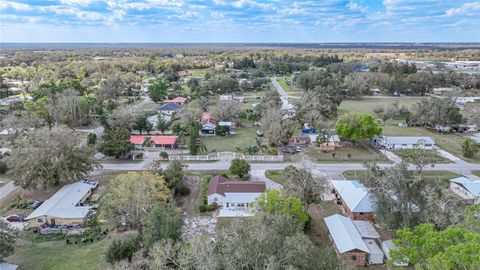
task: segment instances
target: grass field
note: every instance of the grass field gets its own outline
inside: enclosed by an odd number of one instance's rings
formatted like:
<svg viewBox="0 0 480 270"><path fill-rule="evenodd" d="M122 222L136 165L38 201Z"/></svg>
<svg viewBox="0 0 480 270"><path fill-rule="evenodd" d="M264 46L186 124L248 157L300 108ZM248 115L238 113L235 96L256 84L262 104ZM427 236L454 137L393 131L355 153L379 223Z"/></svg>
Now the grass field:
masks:
<svg viewBox="0 0 480 270"><path fill-rule="evenodd" d="M312 161L321 162L356 162L373 161L390 162L383 154L369 151L365 148L360 146L345 146L337 148L334 152L323 152L318 149L319 148L311 147L305 149L305 154L310 157Z"/></svg>
<svg viewBox="0 0 480 270"><path fill-rule="evenodd" d="M428 130L424 128L417 127L399 128L401 127L383 126L383 135L408 136L430 136L434 137L437 146L447 151L464 160L469 162L480 163L480 152L472 159L463 157L461 144L464 142L465 136L461 134L445 134L435 133Z"/></svg>
<svg viewBox="0 0 480 270"><path fill-rule="evenodd" d="M375 107L382 106L385 108L393 102L398 101L401 107L403 104L409 108L414 104L421 100L417 98L398 98L393 97L389 98L377 98L373 99L351 100L343 100L339 108L340 113L356 112L374 114L373 110Z"/></svg>
<svg viewBox="0 0 480 270"><path fill-rule="evenodd" d="M265 172L265 176L271 180L282 185L285 185L287 179L286 178L283 170L268 170Z"/></svg>
<svg viewBox="0 0 480 270"><path fill-rule="evenodd" d="M28 270L32 269L41 270L50 270L75 269L79 270L102 269L109 269L109 265L105 260L104 254L107 246L107 240L102 240L86 244L73 244L67 245L64 240L60 241L36 242L21 239L16 242L15 254L6 260L10 263L19 264L19 270Z"/></svg>
<svg viewBox="0 0 480 270"><path fill-rule="evenodd" d="M451 163L451 161L450 160L445 158L438 153L439 152L432 150L434 151L430 151L426 152L425 158L425 162L429 164L434 164ZM411 164L414 160L413 156L417 154L416 153L415 150L409 149L401 149L403 150L392 151L400 157L406 162Z"/></svg>
<svg viewBox="0 0 480 270"><path fill-rule="evenodd" d="M284 90L288 93L292 93L297 91L294 85L290 84L289 81L288 77L278 77L276 80Z"/></svg>
<svg viewBox="0 0 480 270"><path fill-rule="evenodd" d="M251 145L255 145L256 132L256 128L250 127L252 128L241 128L237 129L235 135L227 136L224 137L222 136L202 137L201 139L207 148L208 152L213 152L234 151L238 147L247 147Z"/></svg>
<svg viewBox="0 0 480 270"><path fill-rule="evenodd" d="M439 179L439 178L446 181L452 178L458 177L461 175L452 172L446 171L423 171L423 175L428 179ZM348 179L361 179L366 173L366 171L362 170L363 171L348 170L350 171L346 171L342 174Z"/></svg>

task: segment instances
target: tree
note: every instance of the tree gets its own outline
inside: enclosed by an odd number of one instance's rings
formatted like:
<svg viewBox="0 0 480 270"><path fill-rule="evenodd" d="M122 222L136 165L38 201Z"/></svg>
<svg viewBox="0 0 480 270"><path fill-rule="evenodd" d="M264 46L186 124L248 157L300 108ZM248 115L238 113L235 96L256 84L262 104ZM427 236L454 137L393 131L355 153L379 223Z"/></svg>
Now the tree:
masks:
<svg viewBox="0 0 480 270"><path fill-rule="evenodd" d="M156 127L156 129L160 131L163 134L169 128L170 124L169 122L165 121L165 119L159 115L158 117L158 121Z"/></svg>
<svg viewBox="0 0 480 270"><path fill-rule="evenodd" d="M108 156L113 156L117 159L124 155L125 155L134 149L134 145L130 141L130 132L125 128L114 128L106 131L102 137L101 145L100 143L99 147L99 151Z"/></svg>
<svg viewBox="0 0 480 270"><path fill-rule="evenodd" d="M97 141L97 137L96 133L95 133L92 132L87 135L87 145L92 146L94 146L95 145Z"/></svg>
<svg viewBox="0 0 480 270"><path fill-rule="evenodd" d="M430 99L425 99L413 105L411 109L412 113L409 119L409 124L434 127L438 125L448 125L461 124L463 121L463 117L458 107L452 99L446 98L428 98Z"/></svg>
<svg viewBox="0 0 480 270"><path fill-rule="evenodd" d="M70 183L82 179L97 166L96 162L92 159L92 149L81 143L77 134L65 128L59 127L55 127L50 130L44 129L39 129L32 132L27 136L17 140L11 154L7 159L7 164L9 169L8 173L17 186L33 189L39 185L43 187L49 187L61 184Z"/></svg>
<svg viewBox="0 0 480 270"><path fill-rule="evenodd" d="M259 210L269 214L277 214L284 215L293 219L298 226L303 229L309 219L308 215L302 208L302 202L297 198L291 195L283 195L277 190L271 189L273 190L268 190L258 198L257 198L256 202L259 208Z"/></svg>
<svg viewBox="0 0 480 270"><path fill-rule="evenodd" d="M382 132L382 128L378 126L373 117L368 114L350 113L340 117L340 118L337 122L336 129L338 135L353 142L356 142L362 139L371 139L376 135L380 135Z"/></svg>
<svg viewBox="0 0 480 270"><path fill-rule="evenodd" d="M292 195L298 198L302 201L304 211L308 212L308 209L311 204L320 202L327 191L328 188L326 176L319 177L313 176L310 170L304 169L298 169L293 166L289 165L284 169L285 176L288 180L285 185L287 193Z"/></svg>
<svg viewBox="0 0 480 270"><path fill-rule="evenodd" d="M17 234L17 232L13 230L12 229L9 224L2 220L0 220L0 262L3 262L4 258L5 258L14 253L15 241Z"/></svg>
<svg viewBox="0 0 480 270"><path fill-rule="evenodd" d="M474 140L471 138L466 138L462 144L462 150L463 156L468 158L472 158L480 151L480 147L478 143Z"/></svg>
<svg viewBox="0 0 480 270"><path fill-rule="evenodd" d="M232 120L232 121L236 120L239 116L242 108L241 107L242 104L238 101L220 101L214 109L213 114L214 115L216 119L223 120Z"/></svg>
<svg viewBox="0 0 480 270"><path fill-rule="evenodd" d="M130 228L137 229L142 236L142 226L148 213L150 213L154 206L161 201L166 202L171 201L171 193L166 184L163 177L146 172L129 172L118 175L108 186L100 202L100 209L101 217L106 219L113 224L120 224L121 219L124 219L126 223Z"/></svg>
<svg viewBox="0 0 480 270"><path fill-rule="evenodd" d="M401 261L407 258L411 264L415 265L415 269L427 269L431 270L438 269L479 269L480 265L480 256L478 256L478 250L480 250L480 234L468 231L460 228L450 227L442 231L436 230L432 224L421 224L412 229L406 228L396 231L397 237L394 242L400 249L391 251L392 258L389 262L390 265L395 261Z"/></svg>
<svg viewBox="0 0 480 270"><path fill-rule="evenodd" d="M111 242L108 247L106 251L106 261L111 264L114 264L122 260L127 259L130 263L132 260L132 258L135 252L140 249L140 245L141 245L139 236L134 234L130 234L124 239L117 239Z"/></svg>
<svg viewBox="0 0 480 270"><path fill-rule="evenodd" d="M147 116L142 116L136 119L134 126L134 129L139 131L140 135L141 134L143 133L141 132L145 130L149 135L149 132L153 129L153 125L148 120Z"/></svg>
<svg viewBox="0 0 480 270"><path fill-rule="evenodd" d="M368 164L366 176L362 176L362 181L372 198L375 217L376 221L386 227L392 229L396 229L404 227L412 228L418 224L428 222L433 223L440 228L457 223L464 212L464 207L455 203L458 201L448 190L448 184L440 178L438 179L429 179L425 178L421 170L413 171L409 171L407 163L402 163L389 168L381 170L377 165Z"/></svg>
<svg viewBox="0 0 480 270"><path fill-rule="evenodd" d="M174 202L160 202L147 214L143 231L143 240L147 246L151 247L155 243L160 240L171 239L175 241L179 240L181 236L181 228L183 224L182 213L180 209L176 205Z"/></svg>
<svg viewBox="0 0 480 270"><path fill-rule="evenodd" d="M215 129L215 133L216 135L225 136L230 133L230 127L225 125L216 125Z"/></svg>
<svg viewBox="0 0 480 270"><path fill-rule="evenodd" d="M242 159L238 159L238 158L232 160L231 165L229 168L230 173L237 175L241 178L242 178L248 174L250 170L250 164L246 161Z"/></svg>
<svg viewBox="0 0 480 270"><path fill-rule="evenodd" d="M199 151L199 146L197 142L199 130L198 125L195 124L191 124L189 131L189 146L188 144L189 151L191 155L197 155Z"/></svg>
<svg viewBox="0 0 480 270"><path fill-rule="evenodd" d="M168 83L162 80L158 80L148 87L148 93L150 97L154 102L158 102L163 100L166 98L169 85Z"/></svg>

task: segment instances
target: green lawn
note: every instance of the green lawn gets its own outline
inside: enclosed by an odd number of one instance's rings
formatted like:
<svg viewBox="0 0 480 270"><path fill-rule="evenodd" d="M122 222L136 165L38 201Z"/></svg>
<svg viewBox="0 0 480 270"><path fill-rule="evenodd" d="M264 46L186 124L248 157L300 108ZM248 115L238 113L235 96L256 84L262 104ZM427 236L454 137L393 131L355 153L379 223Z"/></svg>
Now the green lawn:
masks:
<svg viewBox="0 0 480 270"><path fill-rule="evenodd" d="M229 136L223 136L201 137L201 139L207 148L208 152L217 152L232 151L234 152L237 147L247 147L251 145L255 145L256 144L255 140L256 136L256 128L252 127L250 128L240 128L236 130L236 134Z"/></svg>
<svg viewBox="0 0 480 270"><path fill-rule="evenodd" d="M438 179L447 180L458 177L461 175L448 171L423 171L423 175L428 179ZM357 170L359 171L353 170L348 170L343 173L344 176L348 179L359 179L363 177L366 173L366 171L364 170Z"/></svg>
<svg viewBox="0 0 480 270"><path fill-rule="evenodd" d="M469 162L480 163L480 152L472 159L463 157L461 145L466 137L462 134L445 134L435 133L428 130L424 128L418 127L412 127L404 128L388 126L383 126L383 135L398 136L430 136L434 137L437 146L451 153L460 158Z"/></svg>
<svg viewBox="0 0 480 270"><path fill-rule="evenodd" d="M429 164L451 163L452 162L448 159L447 159L442 156L436 151L427 151L425 155L425 162ZM406 162L408 163L412 163L414 159L413 157L417 154L415 150L409 149L404 149L395 151L394 152Z"/></svg>
<svg viewBox="0 0 480 270"><path fill-rule="evenodd" d="M365 99L359 100L343 100L339 108L339 112L342 113L354 112L367 113L374 115L373 109L378 106L382 106L385 108L393 102L398 101L401 107L403 104L409 108L414 104L420 101L420 99L410 98L397 98L394 97L390 98Z"/></svg>
<svg viewBox="0 0 480 270"><path fill-rule="evenodd" d="M339 147L333 152L321 152L318 148L314 147L305 148L305 154L310 157L313 161L320 162L360 162L369 161L386 162L390 162L382 153L369 151L365 148L360 146L345 146L343 147Z"/></svg>
<svg viewBox="0 0 480 270"><path fill-rule="evenodd" d="M275 79L277 80L277 81L280 85L287 93L291 93L296 92L296 89L294 85L289 83L289 79L292 80L288 77L279 77Z"/></svg>
<svg viewBox="0 0 480 270"><path fill-rule="evenodd" d="M286 178L283 170L267 170L265 174L266 177L271 180L282 185L285 185L287 179Z"/></svg>
<svg viewBox="0 0 480 270"><path fill-rule="evenodd" d="M73 244L67 245L65 241L33 242L21 239L17 241L16 253L6 260L10 263L19 264L19 270L31 270L29 269L43 270L52 269L50 270L77 269L75 270L105 269L109 269L109 264L105 261L104 254L107 244L107 240L102 240L86 244Z"/></svg>

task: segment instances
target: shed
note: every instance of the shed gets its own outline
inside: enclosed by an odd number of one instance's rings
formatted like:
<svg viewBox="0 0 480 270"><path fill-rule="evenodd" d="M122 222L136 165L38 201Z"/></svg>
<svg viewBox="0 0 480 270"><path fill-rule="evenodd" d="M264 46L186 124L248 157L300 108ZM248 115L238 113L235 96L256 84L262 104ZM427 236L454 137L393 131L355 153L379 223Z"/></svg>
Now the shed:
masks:
<svg viewBox="0 0 480 270"><path fill-rule="evenodd" d="M363 242L365 243L369 250L368 260L368 264L383 264L384 260L383 261L384 255L381 249L373 239L363 238Z"/></svg>

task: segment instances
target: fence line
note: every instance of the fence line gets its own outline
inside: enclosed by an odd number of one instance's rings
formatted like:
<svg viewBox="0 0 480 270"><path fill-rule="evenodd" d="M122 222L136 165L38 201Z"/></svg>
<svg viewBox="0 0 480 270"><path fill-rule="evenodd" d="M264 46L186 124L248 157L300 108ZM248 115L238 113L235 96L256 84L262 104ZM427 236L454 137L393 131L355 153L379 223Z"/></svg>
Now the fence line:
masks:
<svg viewBox="0 0 480 270"><path fill-rule="evenodd" d="M241 159L249 161L272 161L279 162L284 160L284 155L245 155L241 153L229 152L220 152L218 153L213 153L206 155L195 155L197 156L189 155L169 155L168 158L170 160L194 161L215 161L226 160ZM155 156L159 156L157 152L148 152L148 155L155 154Z"/></svg>

